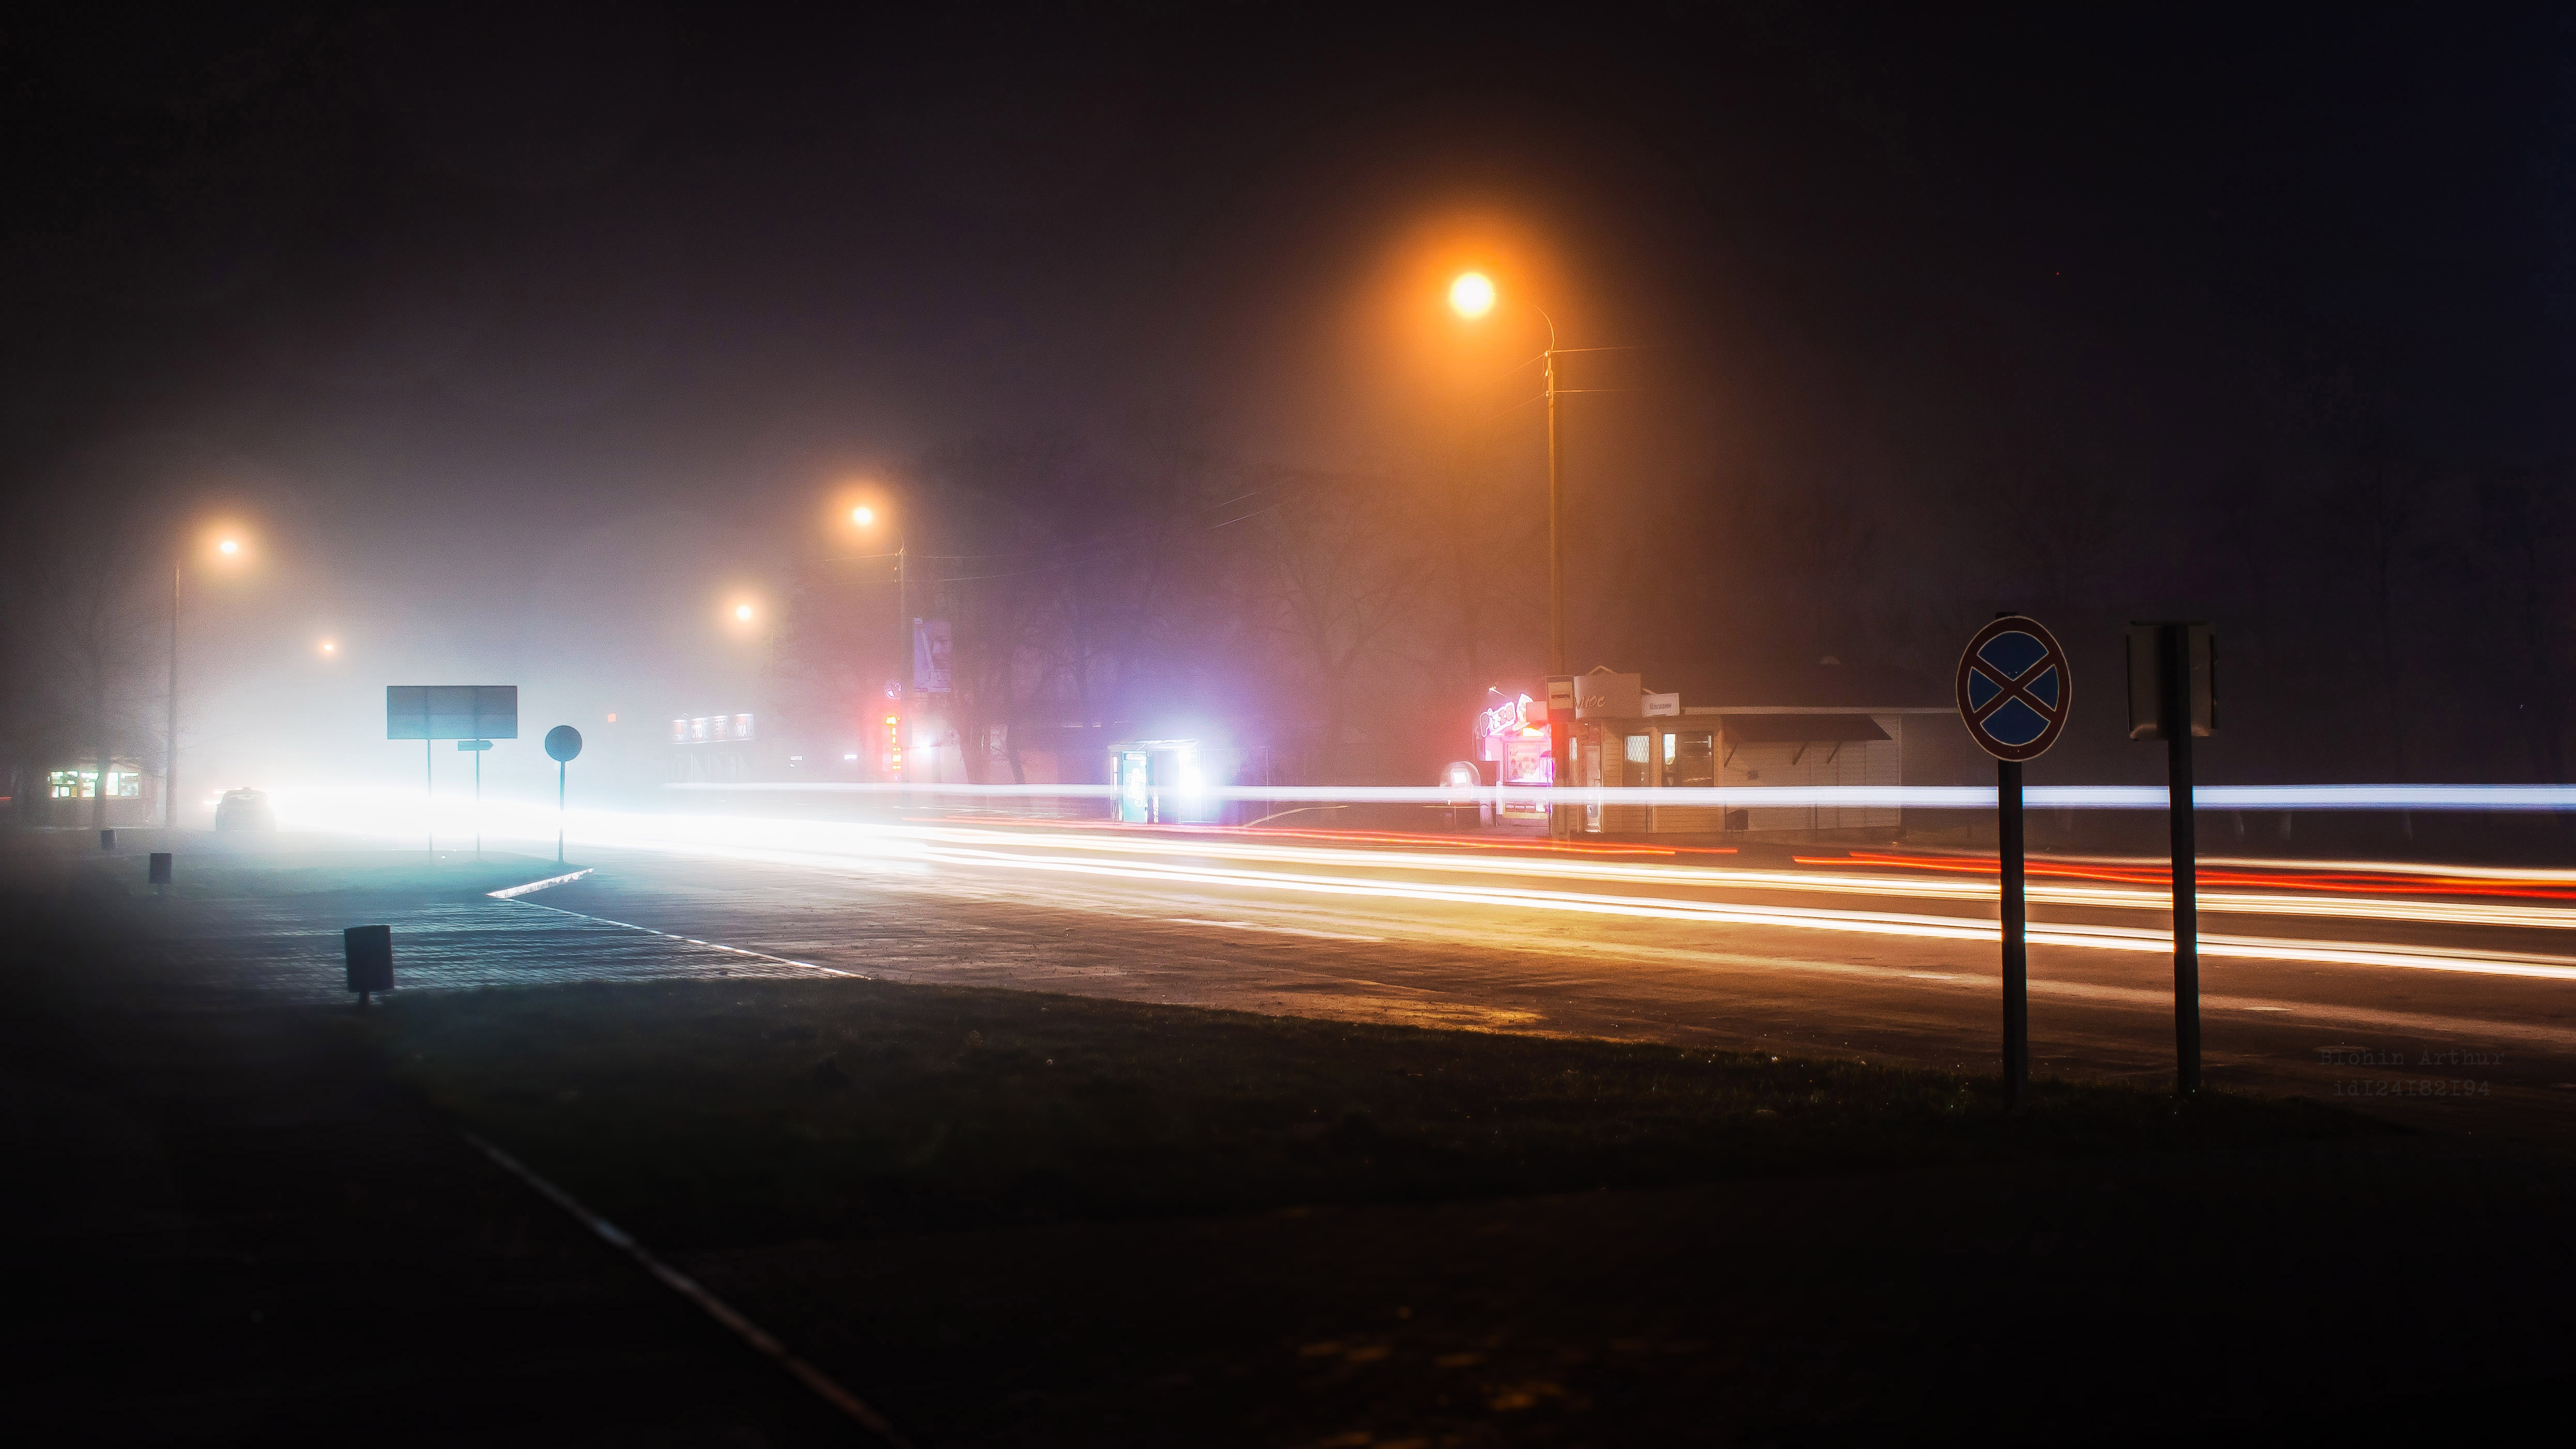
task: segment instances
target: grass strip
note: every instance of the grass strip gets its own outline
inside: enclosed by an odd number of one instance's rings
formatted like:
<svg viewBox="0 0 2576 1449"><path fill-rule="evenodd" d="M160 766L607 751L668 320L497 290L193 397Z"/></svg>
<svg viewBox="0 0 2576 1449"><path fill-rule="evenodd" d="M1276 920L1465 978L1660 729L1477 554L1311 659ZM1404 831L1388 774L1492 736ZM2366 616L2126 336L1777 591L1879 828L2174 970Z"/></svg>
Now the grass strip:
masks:
<svg viewBox="0 0 2576 1449"><path fill-rule="evenodd" d="M2086 1152L2213 1149L2386 1130L2316 1104L2213 1093L2182 1111L2166 1095L2116 1085L2041 1081L2025 1113L2002 1112L1997 1081L1926 1070L1606 1041L1385 1026L1030 993L854 981L685 981L494 990L396 999L366 1027L439 1104L655 1243L677 1248L1341 1203L1514 1195Z"/></svg>

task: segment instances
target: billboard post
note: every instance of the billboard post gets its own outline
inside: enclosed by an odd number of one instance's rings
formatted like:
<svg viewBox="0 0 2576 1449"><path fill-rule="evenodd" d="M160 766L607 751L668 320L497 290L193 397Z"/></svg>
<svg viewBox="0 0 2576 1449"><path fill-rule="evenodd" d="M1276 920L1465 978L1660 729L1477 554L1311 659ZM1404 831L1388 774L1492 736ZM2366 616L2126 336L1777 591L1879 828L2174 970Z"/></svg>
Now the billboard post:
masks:
<svg viewBox="0 0 2576 1449"><path fill-rule="evenodd" d="M429 817L425 825L428 850L434 855L434 765L431 751L434 740L485 741L517 738L517 685L447 686L387 686L386 690L387 739L392 740L421 739L424 743L424 785ZM477 755L477 782L479 806L479 751Z"/></svg>

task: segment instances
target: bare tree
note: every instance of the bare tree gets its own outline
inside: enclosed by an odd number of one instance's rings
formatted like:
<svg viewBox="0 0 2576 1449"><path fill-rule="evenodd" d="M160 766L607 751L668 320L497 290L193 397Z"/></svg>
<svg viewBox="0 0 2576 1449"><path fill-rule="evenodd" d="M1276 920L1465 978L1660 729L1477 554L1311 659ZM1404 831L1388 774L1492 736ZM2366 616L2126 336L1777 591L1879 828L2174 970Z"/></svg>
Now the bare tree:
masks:
<svg viewBox="0 0 2576 1449"><path fill-rule="evenodd" d="M1277 507L1262 515L1254 541L1249 605L1283 653L1279 662L1295 668L1320 720L1321 735L1315 763L1327 775L1342 777L1351 719L1364 702L1384 706L1394 684L1395 645L1423 595L1428 525L1407 491L1361 475L1306 475ZM1368 689L1372 668L1378 669L1379 690Z"/></svg>

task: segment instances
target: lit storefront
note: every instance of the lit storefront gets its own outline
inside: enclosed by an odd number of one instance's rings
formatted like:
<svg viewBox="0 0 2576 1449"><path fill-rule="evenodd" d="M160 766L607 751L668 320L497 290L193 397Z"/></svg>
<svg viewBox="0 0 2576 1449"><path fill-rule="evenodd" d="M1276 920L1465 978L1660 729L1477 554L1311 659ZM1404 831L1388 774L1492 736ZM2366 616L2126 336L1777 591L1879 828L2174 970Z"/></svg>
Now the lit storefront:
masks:
<svg viewBox="0 0 2576 1449"><path fill-rule="evenodd" d="M1907 782L1908 735L1932 734L1924 754L1938 760L1960 730L1955 710L1943 707L1686 706L1679 694L1645 691L1640 676L1599 670L1577 678L1572 784L1655 788L1901 786ZM1584 833L1715 835L1755 833L1779 837L1894 837L1904 826L1895 806L1760 806L1733 809L1711 805L1587 805L1577 823Z"/></svg>
<svg viewBox="0 0 2576 1449"><path fill-rule="evenodd" d="M18 802L21 819L31 822L85 827L97 819L104 794L104 823L110 826L143 826L161 822L160 782L157 776L147 775L131 760L111 760L104 776L105 788L101 790L101 773L94 765L45 771L32 800Z"/></svg>
<svg viewBox="0 0 2576 1449"><path fill-rule="evenodd" d="M1486 763L1485 782L1511 786L1545 786L1553 783L1555 764L1546 704L1524 693L1479 714L1475 723L1477 759ZM1537 819L1545 817L1545 806L1515 804L1503 808L1504 816Z"/></svg>
<svg viewBox="0 0 2576 1449"><path fill-rule="evenodd" d="M675 718L670 722L670 743L674 748L677 777L687 781L734 781L752 778L756 769L752 750L757 728L754 714L746 712Z"/></svg>
<svg viewBox="0 0 2576 1449"><path fill-rule="evenodd" d="M1112 801L1112 818L1127 823L1191 824L1225 823L1228 803L1212 795L1212 788L1236 783L1244 753L1238 749L1208 746L1195 739L1132 740L1113 746L1108 753L1109 780L1116 788Z"/></svg>

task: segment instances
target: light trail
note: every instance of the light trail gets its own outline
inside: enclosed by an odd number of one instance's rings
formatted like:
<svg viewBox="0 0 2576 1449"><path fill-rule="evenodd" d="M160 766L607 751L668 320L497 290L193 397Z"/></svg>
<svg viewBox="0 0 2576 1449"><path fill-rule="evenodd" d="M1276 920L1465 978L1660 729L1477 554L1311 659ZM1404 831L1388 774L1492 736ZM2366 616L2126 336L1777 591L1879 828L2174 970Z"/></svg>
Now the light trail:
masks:
<svg viewBox="0 0 2576 1449"><path fill-rule="evenodd" d="M1990 810L1996 806L1996 790L1987 786L1674 787L1370 786L1212 786L1159 788L1154 793L1173 801L1234 802L1390 803L1464 807L1486 804L1524 806L1649 806L1776 808L1884 808ZM2576 811L2576 785L2284 785L2280 786L2199 786L2193 793L2195 808L2206 810L2469 812ZM673 791L870 796L905 800L960 799L1115 799L1119 787L1081 784L993 785L866 782L680 782L662 787ZM2163 810L2171 804L2167 789L2156 786L2031 786L2023 790L2026 809Z"/></svg>
<svg viewBox="0 0 2576 1449"><path fill-rule="evenodd" d="M1866 875L1829 871L1776 871L1561 856L1542 858L1344 848L1229 835L1065 830L575 811L565 817L569 839L591 845L773 862L830 871L920 875L939 867L1490 908L1991 943L1998 927L1983 913L1995 887L1975 874ZM2204 955L2576 980L2576 959L2533 953L2205 933ZM2576 911L2477 901L2215 892L2203 900L2209 911L2460 926L2566 929ZM1525 883L1532 877L1613 886L1874 896L1970 906L1981 914L1928 914L1574 890ZM280 802L293 823L381 837L406 833L408 824L365 793ZM2035 921L2028 937L2036 944L2091 950L2170 951L2166 929ZM2062 906L2154 911L2169 904L2161 889L2066 881L2037 886L2033 901ZM546 839L556 821L552 810L486 805L486 833L490 838Z"/></svg>
<svg viewBox="0 0 2576 1449"><path fill-rule="evenodd" d="M1965 918L1783 906L1730 905L1521 888L1451 886L1219 868L1146 865L1132 860L1113 863L953 846L935 846L932 858L1003 869L1341 896L1369 897L1651 919L1775 927L1915 938L1992 942L2000 936L1996 923ZM2203 956L2370 966L2576 980L2576 960L2529 953L2464 953L2434 948L2203 934L2199 944ZM2031 944L2169 954L2174 944L2169 930L2034 923L2026 933Z"/></svg>
<svg viewBox="0 0 2576 1449"><path fill-rule="evenodd" d="M1234 861L1451 874L1530 876L1618 883L1982 902L1995 901L1998 889L1988 879L1802 872L1568 859L1539 860L1325 848L1256 841L1216 834L1135 834L1080 837L1079 849L1140 856L1195 856ZM2439 901L2340 897L2318 900L2287 894L2214 891L2202 894L2203 910L2218 914L2255 914L2553 930L2576 928L2576 910ZM2029 888L2028 898L2036 903L2119 910L2169 911L2171 897L2162 889L2043 884ZM992 828L924 838L1045 849L1068 845L1062 835Z"/></svg>
<svg viewBox="0 0 2576 1449"><path fill-rule="evenodd" d="M2576 902L2576 872L2522 868L2434 867L2399 864L2329 868L2261 863L2263 870L2230 870L2246 862L2207 859L2194 873L2198 884L2266 886L2325 892L2374 892L2416 894L2462 894L2554 899ZM2100 862L2042 858L2025 864L2026 875L2125 882L2170 887L2171 866L2157 863ZM1911 856L1855 849L1842 856L1794 856L1801 865L1835 865L1844 860L1930 871L1991 875L2000 873L1996 858L1970 855Z"/></svg>

